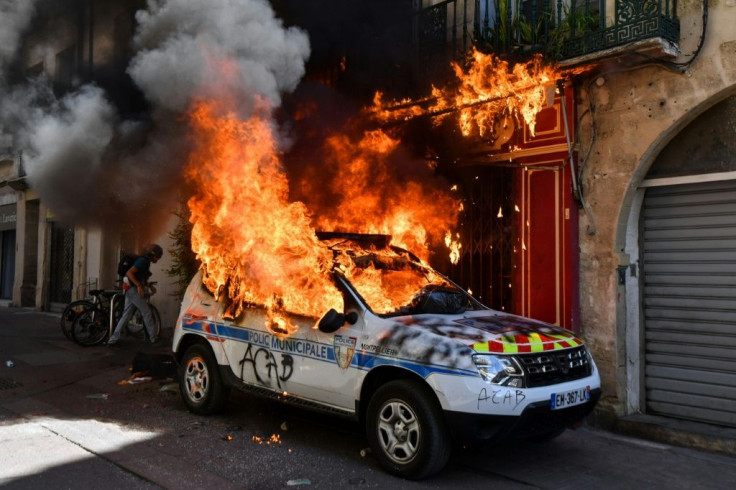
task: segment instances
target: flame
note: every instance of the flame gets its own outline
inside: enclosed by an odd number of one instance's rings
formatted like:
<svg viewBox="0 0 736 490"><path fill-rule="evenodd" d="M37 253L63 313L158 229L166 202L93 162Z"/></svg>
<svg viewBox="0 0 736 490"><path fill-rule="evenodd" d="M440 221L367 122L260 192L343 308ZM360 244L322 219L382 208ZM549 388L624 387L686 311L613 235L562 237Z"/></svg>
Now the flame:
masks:
<svg viewBox="0 0 736 490"><path fill-rule="evenodd" d="M453 240L452 235L450 231L447 231L445 238L445 243L448 249L450 249L450 259L452 264L457 264L459 260L460 256L460 249L462 245L459 240L459 234L455 235L457 239Z"/></svg>
<svg viewBox="0 0 736 490"><path fill-rule="evenodd" d="M227 301L226 318L238 318L248 306L266 306L266 327L280 339L291 335L299 328L286 313L318 318L331 308L342 311L342 299L329 274L335 263L377 313L389 312L407 304L425 285L442 283L436 275L408 267L381 274L375 265L383 261L400 264L409 257L390 249L362 248L356 245L349 256L333 249L335 244L317 239L315 229L392 235L392 244L412 250L424 261L428 258L432 231L451 228L457 217L459 205L444 189L407 178L395 179L391 162L400 144L382 131L369 131L356 138L340 135L331 136L325 143L331 178L321 174L303 182L303 186L316 185L314 192L331 195L336 200L319 215L313 215L303 201L289 201L289 183L282 168L269 107L263 100L250 119L243 120L224 109L226 102L201 100L189 112L193 147L185 174L195 190L188 202L193 225L192 246L202 264L204 285L220 300Z"/></svg>
<svg viewBox="0 0 736 490"><path fill-rule="evenodd" d="M264 305L269 313L269 327L276 335L290 335L297 328L280 315L284 310L317 317L332 307L340 308L342 301L340 294L325 273L331 268L332 254L326 247L320 245L313 231L307 210L301 202L288 202L288 183L280 167L276 143L265 103L250 119L244 121L231 114L221 114L219 103L199 101L190 113L190 122L194 137L194 148L187 165L187 177L195 186L195 195L188 200L193 225L192 246L204 270L203 283L219 299L225 294L231 303L225 315L234 318L241 314L244 307L255 304Z"/></svg>
<svg viewBox="0 0 736 490"><path fill-rule="evenodd" d="M544 107L548 99L547 89L562 77L560 71L554 66L544 64L541 55L537 55L530 62L514 64L511 68L507 62L493 55L472 50L467 70L456 63L451 64L458 82L456 87L442 90L432 86L432 96L418 101L403 100L399 102L385 103L381 94L376 94L373 105L369 110L378 121L385 123L406 120L421 116L444 116L452 112L457 112L461 132L466 136L476 134L482 137L492 132L498 117L508 115L523 119L534 136L536 116Z"/></svg>
<svg viewBox="0 0 736 490"><path fill-rule="evenodd" d="M403 177L397 175L408 160L399 151L400 142L381 130L371 130L355 136L336 134L328 137L324 144L322 165L309 172L300 180L301 193L307 196L330 196L329 204L320 205L320 212L315 218L316 228L323 230L392 235L392 244L411 251L425 261L429 260L431 244L442 242L441 231L454 228L461 204L449 195L445 187L412 178L414 173L403 170L409 176Z"/></svg>

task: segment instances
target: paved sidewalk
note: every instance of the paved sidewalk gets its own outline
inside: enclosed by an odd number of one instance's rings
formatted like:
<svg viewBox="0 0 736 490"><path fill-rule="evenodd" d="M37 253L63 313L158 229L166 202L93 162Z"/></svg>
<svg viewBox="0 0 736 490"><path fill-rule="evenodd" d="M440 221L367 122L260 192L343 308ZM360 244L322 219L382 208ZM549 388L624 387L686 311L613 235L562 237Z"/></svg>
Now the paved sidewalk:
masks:
<svg viewBox="0 0 736 490"><path fill-rule="evenodd" d="M138 489L143 488L287 488L289 481L310 480L310 488L453 489L457 488L546 489L731 489L736 481L736 458L617 435L588 427L566 433L548 444L523 444L456 451L446 469L434 478L419 482L404 481L383 472L374 457L363 454L366 443L360 426L237 393L232 394L228 409L223 414L201 418L188 412L171 383L160 381L121 386L117 383L128 378L135 353L168 354L171 331L163 330L164 342L155 347L124 337L116 347L80 347L62 336L57 315L16 308L0 308L0 488ZM276 433L283 442L270 447L256 442ZM6 366L7 359L15 363L12 368Z"/></svg>
<svg viewBox="0 0 736 490"><path fill-rule="evenodd" d="M139 448L134 455L125 454L125 447L135 447L158 434L98 420L82 420L72 415L78 404L91 403L107 398L109 390L129 373L133 357L139 352L164 354L170 352L171 331L162 331L163 339L157 347L134 339L124 338L114 347L100 346L82 347L64 337L60 328L60 314L38 312L19 308L0 308L0 486L14 488L135 488L180 487L177 464L170 465L169 470L174 473L161 478L161 468L130 470L136 466L151 466L156 459ZM53 394L53 404L43 400L48 394ZM95 386L91 384L95 379L103 381ZM145 478L147 473L157 473L151 478ZM229 484L224 480L211 483ZM86 388L86 393L78 393Z"/></svg>

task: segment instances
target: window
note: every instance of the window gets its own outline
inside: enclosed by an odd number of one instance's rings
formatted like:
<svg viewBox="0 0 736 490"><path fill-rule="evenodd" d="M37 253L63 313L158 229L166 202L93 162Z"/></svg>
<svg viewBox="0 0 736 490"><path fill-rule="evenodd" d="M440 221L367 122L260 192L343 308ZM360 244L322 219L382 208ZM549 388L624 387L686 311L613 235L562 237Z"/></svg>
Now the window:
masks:
<svg viewBox="0 0 736 490"><path fill-rule="evenodd" d="M54 81L57 89L63 91L71 89L76 77L76 50L74 46L72 46L56 54L55 74Z"/></svg>

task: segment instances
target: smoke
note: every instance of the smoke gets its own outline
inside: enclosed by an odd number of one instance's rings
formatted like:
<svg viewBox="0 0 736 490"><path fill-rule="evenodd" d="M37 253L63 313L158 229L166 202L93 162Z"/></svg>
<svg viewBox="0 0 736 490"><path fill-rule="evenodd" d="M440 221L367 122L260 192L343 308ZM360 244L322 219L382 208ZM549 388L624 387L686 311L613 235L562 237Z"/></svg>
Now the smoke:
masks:
<svg viewBox="0 0 736 490"><path fill-rule="evenodd" d="M32 187L41 195L47 197L47 205L56 212L64 215L68 214L68 203L78 202L79 190L83 191L83 200L96 203L100 198L89 192L99 193L103 188L99 180L103 176L102 155L112 140L116 118L115 110L105 98L102 90L93 86L88 86L64 98L45 112L38 111L32 114L28 130L28 147L24 156L24 164Z"/></svg>
<svg viewBox="0 0 736 490"><path fill-rule="evenodd" d="M310 52L307 34L295 28L285 28L264 0L213 0L206 2L191 0L150 1L149 10L137 12L139 28L135 41L141 50L134 58L129 69L130 74L149 99L157 105L178 112L188 109L193 99L200 97L212 98L231 97L238 102L241 115L246 118L251 114L255 97L266 99L275 107L281 104L280 93L294 90L304 74L306 61Z"/></svg>
<svg viewBox="0 0 736 490"><path fill-rule="evenodd" d="M35 10L35 0L0 0L0 77L5 73L6 66L15 56L18 47L22 32L27 26ZM2 79L0 78L0 85L2 85Z"/></svg>
<svg viewBox="0 0 736 490"><path fill-rule="evenodd" d="M182 196L186 195L182 169L187 161L189 144L182 116L199 97L227 98L242 117L247 117L257 102L265 99L272 108L281 104L280 93L294 89L303 75L310 49L306 34L295 28L285 28L265 0L149 0L147 8L136 13L138 23L134 41L137 50L127 70L143 96L151 104L149 114L142 120L125 120L116 104L125 104L126 100L114 100L99 85L87 84L60 98L55 97L50 81L42 76L4 89L0 78L0 133L13 133L16 148L23 149L23 166L29 182L58 219L70 224L95 225L108 229L146 223L147 231L166 222ZM0 0L0 70L16 57L21 33L32 19L35 2L27 0ZM49 40L49 46L39 47L52 53L65 49Z"/></svg>

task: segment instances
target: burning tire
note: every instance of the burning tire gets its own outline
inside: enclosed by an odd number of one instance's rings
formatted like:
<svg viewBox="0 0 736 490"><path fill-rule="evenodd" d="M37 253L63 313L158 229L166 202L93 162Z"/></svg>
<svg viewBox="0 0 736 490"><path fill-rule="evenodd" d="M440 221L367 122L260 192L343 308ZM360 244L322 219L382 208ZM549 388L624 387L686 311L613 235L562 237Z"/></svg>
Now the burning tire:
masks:
<svg viewBox="0 0 736 490"><path fill-rule="evenodd" d="M184 402L191 412L202 415L212 414L221 411L228 398L229 390L222 381L215 358L207 345L195 344L187 349L182 359L179 370L179 379L180 391Z"/></svg>
<svg viewBox="0 0 736 490"><path fill-rule="evenodd" d="M367 437L373 451L382 466L391 473L408 479L419 479L427 477L438 472L445 466L450 455L450 445L441 410L435 398L422 383L412 380L396 380L388 383L380 387L371 399L367 411Z"/></svg>

